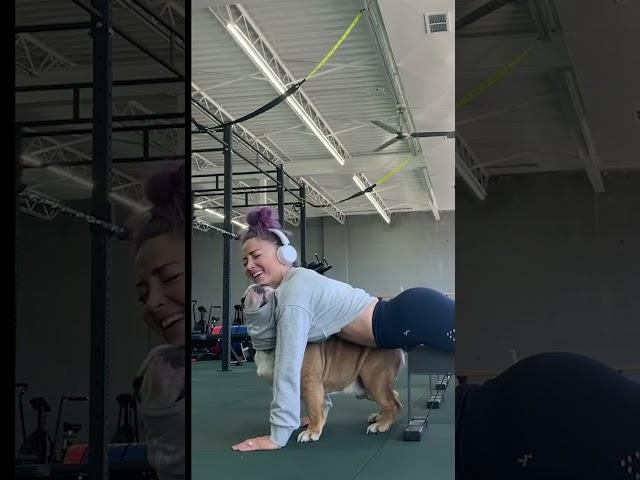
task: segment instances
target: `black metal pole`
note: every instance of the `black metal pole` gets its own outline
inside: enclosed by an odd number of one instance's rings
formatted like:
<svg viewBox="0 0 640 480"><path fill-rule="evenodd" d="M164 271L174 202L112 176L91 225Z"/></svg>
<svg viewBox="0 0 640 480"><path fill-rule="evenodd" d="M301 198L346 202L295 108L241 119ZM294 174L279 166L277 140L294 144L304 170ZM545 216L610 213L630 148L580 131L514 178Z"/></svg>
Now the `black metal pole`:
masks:
<svg viewBox="0 0 640 480"><path fill-rule="evenodd" d="M152 17L153 21L157 22L164 26L168 31L177 37L184 42L185 38L181 33L176 30L143 4L136 0L131 0L134 4L144 11L151 17Z"/></svg>
<svg viewBox="0 0 640 480"><path fill-rule="evenodd" d="M184 74L180 72L171 65L153 53L116 26L110 24L110 29L139 50L173 73L182 80L184 80ZM92 21L101 21L106 24L105 18L101 17L101 11L96 10L95 5L96 5L95 0L92 0L92 6L87 5L83 0L71 0L76 4L92 15Z"/></svg>
<svg viewBox="0 0 640 480"><path fill-rule="evenodd" d="M22 147L22 129L19 127L15 127L15 137L14 141L15 153L15 192L17 196L23 190L22 179L22 171L23 171L21 159ZM19 209L19 202L16 202L16 213Z"/></svg>
<svg viewBox="0 0 640 480"><path fill-rule="evenodd" d="M72 83L58 84L36 85L15 86L15 92L49 91L60 90L85 89L90 89L94 85L90 82L70 82ZM115 80L112 82L112 86L125 86L148 85L183 82L185 80L175 77L159 77L155 78L120 80Z"/></svg>
<svg viewBox="0 0 640 480"><path fill-rule="evenodd" d="M110 337L109 270L110 244L106 230L94 227L92 231L91 310L90 396L89 459L90 478L97 480L108 480L108 468L107 441L105 433L108 422L108 410L106 400L109 395L109 355ZM111 15L111 2L107 0L92 0L92 6L100 12L100 19L92 18L91 34L93 41L93 140L93 173L92 214L99 219L110 222L112 218L108 198L111 163L112 80Z"/></svg>
<svg viewBox="0 0 640 480"><path fill-rule="evenodd" d="M277 168L277 165L270 159L258 150L249 142L240 135L241 134L234 133L237 140L248 150L252 151L265 160L270 165ZM223 122L219 119L208 110L208 108L195 99L192 99L192 104L196 105L203 114L219 125ZM275 181L271 176L265 173L262 169L258 167L257 162L255 164L247 158L237 152L234 152L237 156L241 158L250 165L263 173L268 177ZM285 176L289 178L293 183L298 184L297 180L285 172ZM211 132L207 131L210 136L217 139Z"/></svg>
<svg viewBox="0 0 640 480"><path fill-rule="evenodd" d="M179 78L184 79L184 74L177 69L172 65L156 55L140 43L135 40L130 36L120 29L116 27L112 27L114 32L124 39L139 50L174 74Z"/></svg>
<svg viewBox="0 0 640 480"><path fill-rule="evenodd" d="M193 149L192 148L191 153L199 153L216 152L220 152L224 150L221 148L205 148L203 149Z"/></svg>
<svg viewBox="0 0 640 480"><path fill-rule="evenodd" d="M456 31L458 31L507 4L513 3L517 0L491 0L475 9L471 12L456 21Z"/></svg>
<svg viewBox="0 0 640 480"><path fill-rule="evenodd" d="M64 136L86 134L91 134L93 130L90 128L82 128L78 129L70 129L45 131L25 132L21 135L25 138L49 136ZM133 126L112 127L111 132L127 132L151 130L163 130L184 128L184 124L173 123L171 124L137 125Z"/></svg>
<svg viewBox="0 0 640 480"><path fill-rule="evenodd" d="M281 164L276 167L277 186L278 200L278 215L280 222L283 228L285 226L284 207L284 174L283 167Z"/></svg>
<svg viewBox="0 0 640 480"><path fill-rule="evenodd" d="M15 136L14 141L14 166L15 170L14 187L14 200L15 202L13 212L13 247L14 251L13 260L13 272L14 280L10 285L13 304L13 315L10 319L12 331L10 333L14 342L9 342L11 346L10 356L12 364L10 368L15 380L16 364L16 357L18 310L17 286L20 269L20 261L23 256L18 254L17 246L18 234L18 220L20 209L20 199L18 195L23 190L22 181L21 155L22 147L22 133L20 127L15 127L14 132ZM23 397L26 392L26 385L21 388L19 403L19 407L23 444L26 440L26 436L23 407L22 403ZM14 110L11 115L16 115ZM11 106L14 108L15 103Z"/></svg>
<svg viewBox="0 0 640 480"><path fill-rule="evenodd" d="M173 155L165 155L141 157L112 158L111 163L114 164L119 164L142 163L150 162L173 161L184 160L185 156L181 154ZM93 164L93 160L75 160L71 161L62 161L42 162L37 165L23 165L23 168L28 169L39 169L51 166L88 166Z"/></svg>
<svg viewBox="0 0 640 480"><path fill-rule="evenodd" d="M232 189L234 194L238 194L240 195L244 194L261 193L275 193L279 190L274 187L262 187L264 188L256 187L237 187ZM222 188L217 188L199 189L195 191L202 193L219 194L224 194L224 187Z"/></svg>
<svg viewBox="0 0 640 480"><path fill-rule="evenodd" d="M80 93L78 88L74 88L73 91L73 118L76 120L80 118Z"/></svg>
<svg viewBox="0 0 640 480"><path fill-rule="evenodd" d="M91 26L91 22L68 22L70 23L47 24L25 25L15 27L15 34L48 32L57 31L69 31L83 29L88 30Z"/></svg>
<svg viewBox="0 0 640 480"><path fill-rule="evenodd" d="M143 157L149 157L149 130L144 130L143 133Z"/></svg>
<svg viewBox="0 0 640 480"><path fill-rule="evenodd" d="M230 349L230 317L231 313L230 288L231 255L231 238L227 235L223 235L223 253L224 257L223 268L223 317L222 340L222 371L229 371ZM224 229L231 233L232 197L232 131L230 125L224 129L223 136L223 140L225 145L223 153L224 157Z"/></svg>
<svg viewBox="0 0 640 480"><path fill-rule="evenodd" d="M93 123L94 118L67 118L65 119L59 119L37 120L32 121L18 122L22 127L60 126ZM137 121L160 120L181 119L185 115L181 113L155 113L153 114L141 114L129 115L113 116L112 122Z"/></svg>
<svg viewBox="0 0 640 480"><path fill-rule="evenodd" d="M248 208L255 207L272 206L277 207L278 203L267 203L259 202L261 203L238 204L234 202L233 208ZM206 196L210 198L216 198L209 194L199 194L198 192L194 192L193 195L196 199L199 197ZM217 206L211 205L206 208L214 210L224 209L224 206ZM285 205L288 206L299 205L299 202L285 202Z"/></svg>
<svg viewBox="0 0 640 480"><path fill-rule="evenodd" d="M300 219L300 263L302 267L306 267L306 200L306 185L301 182L300 189L300 197L302 201L300 203L300 213L299 211Z"/></svg>

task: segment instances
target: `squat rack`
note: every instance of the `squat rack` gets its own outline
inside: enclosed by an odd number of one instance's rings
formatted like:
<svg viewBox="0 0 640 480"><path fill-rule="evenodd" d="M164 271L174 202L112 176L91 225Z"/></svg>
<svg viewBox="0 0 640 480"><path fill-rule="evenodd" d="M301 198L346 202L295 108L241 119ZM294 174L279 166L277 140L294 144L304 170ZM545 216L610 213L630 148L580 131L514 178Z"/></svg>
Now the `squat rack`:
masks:
<svg viewBox="0 0 640 480"><path fill-rule="evenodd" d="M222 147L205 150L210 151L222 151L224 159L224 174L196 174L192 178L213 178L215 182L215 189L192 189L193 196L224 196L224 205L212 208L223 208L224 220L223 251L223 270L222 355L222 371L230 371L229 357L231 338L230 324L231 316L230 280L231 264L231 239L238 237L232 234L231 217L233 205L233 194L243 194L246 201L238 207L248 207L262 205L277 206L279 218L284 226L285 212L284 205L292 205L299 209L300 247L300 261L302 266L306 266L306 186L284 172L283 165L276 163L249 144L232 130L232 125L223 125L223 136L222 140L208 129L204 129L200 124L192 120L197 130L192 130L191 134L206 134ZM245 187L234 187L232 157L233 153L275 183L271 186ZM276 170L265 170L233 148L234 137L261 157ZM255 193L277 193L277 203L250 204L248 196ZM223 124L207 107L193 98L192 103L208 118L218 125ZM299 200L296 202L285 202L285 192ZM298 187L292 190L285 185L285 177ZM255 171L237 173L234 175L254 175Z"/></svg>
<svg viewBox="0 0 640 480"><path fill-rule="evenodd" d="M111 207L109 200L112 164L184 159L184 155L155 157L149 155L149 134L152 130L181 129L188 133L188 123L184 121L185 113L144 114L112 116L112 88L122 86L185 83L185 76L174 64L173 53L175 47L184 49L185 37L136 0L128 3L130 11L158 30L165 29L170 48L169 62L159 57L112 23L111 0L91 0L91 4L82 0L71 0L89 15L90 21L16 26L14 34L84 30L88 30L92 39L93 51L93 82L81 82L32 86L14 86L15 93L57 91L71 91L73 95L72 115L67 118L49 120L17 122L15 128L15 191L19 196L47 202L25 191L22 182L22 168L45 168L52 165L68 166L91 165L93 185L91 201L91 215L78 212L50 200L49 205L89 222L91 226L91 322L89 468L89 478L106 480L109 476L106 429L109 417L106 400L108 396L111 336L110 283L111 235L122 233L120 228L111 224ZM79 135L92 134L92 159L85 161L63 162L44 162L34 167L21 164L22 142L23 138ZM171 72L173 76L112 81L112 37L115 33ZM142 131L142 156L116 159L112 158L112 132L129 132ZM80 116L80 90L92 90L93 116L87 119ZM111 123L121 121L146 122L159 119L162 123L113 127ZM16 215L19 207L19 199L16 203Z"/></svg>

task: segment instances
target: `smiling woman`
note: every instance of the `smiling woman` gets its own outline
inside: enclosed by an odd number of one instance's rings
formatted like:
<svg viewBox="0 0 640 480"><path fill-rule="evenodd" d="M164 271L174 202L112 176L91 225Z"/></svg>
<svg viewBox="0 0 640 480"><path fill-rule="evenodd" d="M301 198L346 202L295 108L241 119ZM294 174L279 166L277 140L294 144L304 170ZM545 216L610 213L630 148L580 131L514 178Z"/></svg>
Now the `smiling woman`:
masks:
<svg viewBox="0 0 640 480"><path fill-rule="evenodd" d="M146 324L163 338L166 343L153 349L142 364L134 381L136 396L145 428L148 461L157 472L159 480L184 478L184 441L185 419L184 415L185 327L185 247L184 232L185 222L184 207L185 197L184 192L185 180L184 163L176 168L158 172L149 179L146 188L146 194L153 206L135 238L136 257L135 262L138 297L143 306L143 318Z"/></svg>

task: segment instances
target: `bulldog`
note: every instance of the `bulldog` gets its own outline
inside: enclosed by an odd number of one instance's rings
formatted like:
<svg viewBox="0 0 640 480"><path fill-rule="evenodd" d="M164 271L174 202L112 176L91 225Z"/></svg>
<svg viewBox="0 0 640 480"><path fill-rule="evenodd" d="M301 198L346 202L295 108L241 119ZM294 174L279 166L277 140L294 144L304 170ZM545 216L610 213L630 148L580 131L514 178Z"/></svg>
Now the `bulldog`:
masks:
<svg viewBox="0 0 640 480"><path fill-rule="evenodd" d="M307 429L297 436L297 442L319 441L332 403L328 395L341 392L354 395L360 399L365 398L378 403L380 410L369 415L366 434L387 432L399 415L402 407L398 393L394 388L397 377L406 362L401 349L379 349L363 346L345 341L334 335L324 342L308 344L305 351L301 375L301 397L305 404L309 418ZM266 315L249 325L248 330L256 349L255 361L258 375L272 383L275 352L273 348L260 348L255 345L265 345L264 338L256 338L271 329L264 325L276 322L272 317L275 308L266 310ZM273 297L274 289L268 286L255 284L248 287L241 299L245 312L263 310ZM271 332L267 336L275 337L275 333Z"/></svg>

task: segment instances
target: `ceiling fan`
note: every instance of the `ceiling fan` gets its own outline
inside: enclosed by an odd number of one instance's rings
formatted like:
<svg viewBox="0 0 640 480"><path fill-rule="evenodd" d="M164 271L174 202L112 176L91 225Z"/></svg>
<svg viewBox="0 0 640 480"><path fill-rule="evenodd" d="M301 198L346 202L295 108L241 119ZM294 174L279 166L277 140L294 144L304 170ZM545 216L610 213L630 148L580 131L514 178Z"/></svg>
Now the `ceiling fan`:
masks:
<svg viewBox="0 0 640 480"><path fill-rule="evenodd" d="M395 137L376 148L373 152L381 151L399 140L403 140L411 138L426 137L438 137L443 136L447 138L452 138L456 135L454 131L448 132L421 132L403 133L402 128L398 130L382 122L373 120L372 123L385 130L396 135Z"/></svg>

